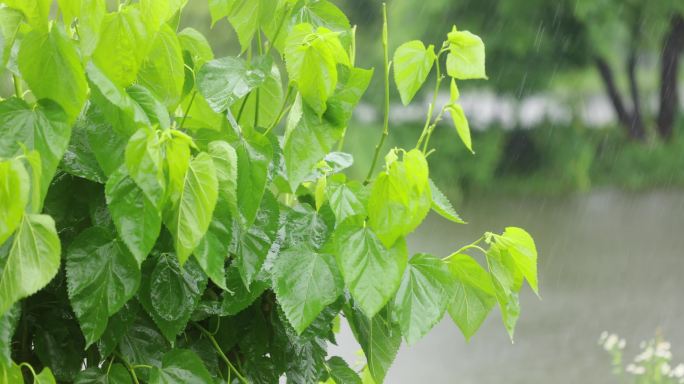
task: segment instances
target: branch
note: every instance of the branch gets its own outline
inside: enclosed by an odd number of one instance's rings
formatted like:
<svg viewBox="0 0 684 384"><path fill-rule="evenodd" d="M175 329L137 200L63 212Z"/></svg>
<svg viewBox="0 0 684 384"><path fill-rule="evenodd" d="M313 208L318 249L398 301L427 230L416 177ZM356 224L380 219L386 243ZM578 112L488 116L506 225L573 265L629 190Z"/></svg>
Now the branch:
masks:
<svg viewBox="0 0 684 384"><path fill-rule="evenodd" d="M628 135L632 138L641 138L638 132L634 131L633 116L626 108L622 97L616 85L612 69L607 61L603 58L599 56L595 56L595 62L596 64L605 86L607 92L618 118L619 123L627 130Z"/></svg>
<svg viewBox="0 0 684 384"><path fill-rule="evenodd" d="M639 137L645 137L645 130L642 118L641 109L641 102L636 73L636 69L638 62L637 52L639 43L639 31L641 20L640 14L638 11L636 17L635 17L632 25L630 49L627 61L627 70L630 90L633 108L631 125L632 123L632 128Z"/></svg>
<svg viewBox="0 0 684 384"><path fill-rule="evenodd" d="M385 88L384 111L383 130L381 138L375 149L374 155L372 160L371 165L364 183L366 186L370 181L381 150L389 133L389 106L390 102L389 97L389 75L390 67L388 47L388 29L387 16L386 3L383 3L383 27L382 40L384 55L384 84Z"/></svg>
<svg viewBox="0 0 684 384"><path fill-rule="evenodd" d="M657 120L657 127L659 134L662 138L668 139L672 136L675 117L679 101L678 94L677 73L679 62L679 58L684 48L684 18L681 13L672 16L669 33L665 36L661 57L660 107Z"/></svg>

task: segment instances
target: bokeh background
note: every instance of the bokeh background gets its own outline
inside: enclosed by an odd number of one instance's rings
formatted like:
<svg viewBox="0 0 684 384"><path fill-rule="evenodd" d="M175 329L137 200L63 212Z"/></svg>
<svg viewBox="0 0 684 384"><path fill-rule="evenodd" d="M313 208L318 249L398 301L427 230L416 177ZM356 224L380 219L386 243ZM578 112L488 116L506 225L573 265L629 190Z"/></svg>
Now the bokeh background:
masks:
<svg viewBox="0 0 684 384"><path fill-rule="evenodd" d="M447 118L432 140L437 150L430 158L432 178L452 199L469 225L454 225L434 216L410 238L410 248L442 255L479 237L484 230L501 230L509 224L527 228L535 237L540 255L541 301L529 293L522 294L522 312L514 345L509 341L496 312L468 344L448 317L431 334L413 346L403 347L387 377L387 383L627 383L611 374L611 357L596 343L601 331L615 332L627 339L626 362L639 352L638 344L658 333L672 343L673 363L684 362L684 119L682 105L684 98L684 1L602 0L389 0L390 49L415 38L439 46L453 25L480 35L486 44L488 81L465 81L461 87L462 102L474 133L475 156L465 151ZM353 154L359 164L367 164L381 132L382 78L376 76L349 129L344 150ZM357 26L357 64L381 68L381 2L377 0L334 0ZM430 87L408 107L402 106L397 93L393 91L390 146L411 147L419 137L430 96ZM227 21L220 21L212 29L205 0L191 0L182 22L206 33L219 56L238 53L236 38ZM358 348L349 329L343 325L338 347L332 348L351 362L358 360Z"/></svg>

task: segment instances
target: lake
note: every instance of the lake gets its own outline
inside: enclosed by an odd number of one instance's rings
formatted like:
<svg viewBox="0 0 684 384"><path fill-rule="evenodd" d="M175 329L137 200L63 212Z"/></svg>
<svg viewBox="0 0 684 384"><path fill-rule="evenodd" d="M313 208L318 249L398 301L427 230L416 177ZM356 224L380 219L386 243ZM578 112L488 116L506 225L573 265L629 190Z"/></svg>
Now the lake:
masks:
<svg viewBox="0 0 684 384"><path fill-rule="evenodd" d="M522 312L516 331L515 344L511 343L501 323L498 311L492 313L479 332L468 345L448 315L427 337L410 347L403 346L387 376L386 383L454 383L465 384L608 383L619 382L610 375L610 357L596 344L600 333L606 329L628 339L625 358L631 360L638 349L639 342L651 338L659 328L673 345L674 363L684 362L684 191L660 191L630 193L613 190L598 190L588 194L558 198L515 198L469 199L458 210L469 225L454 225L434 215L410 238L409 247L414 252L423 251L442 256L476 239L486 230L501 232L505 226L519 226L528 230L536 240L540 259L539 265L541 302L526 286L521 297ZM343 326L338 347L331 347L331 354L338 354L351 362L357 360L358 347L348 327Z"/></svg>

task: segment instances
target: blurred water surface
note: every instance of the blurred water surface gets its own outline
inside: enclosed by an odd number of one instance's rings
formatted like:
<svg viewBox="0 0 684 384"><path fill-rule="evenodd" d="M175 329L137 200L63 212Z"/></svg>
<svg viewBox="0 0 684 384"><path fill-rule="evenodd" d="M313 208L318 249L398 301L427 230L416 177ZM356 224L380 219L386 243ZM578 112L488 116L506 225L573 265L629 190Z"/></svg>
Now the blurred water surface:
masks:
<svg viewBox="0 0 684 384"><path fill-rule="evenodd" d="M606 329L629 339L625 358L632 359L640 342L653 336L658 327L672 343L675 363L684 362L684 191L656 191L634 194L613 190L596 190L588 194L561 198L476 198L464 203L459 210L470 225L454 225L434 215L409 239L412 252L425 251L442 256L477 238L486 230L501 231L507 225L522 226L535 237L540 255L540 272L541 302L527 287L521 296L522 314L518 324L514 345L509 341L497 311L490 316L478 334L467 344L448 316L427 337L410 347L403 346L386 379L386 383L475 383L479 384L556 383L617 383L610 375L610 358L597 344L598 335ZM348 327L344 327L338 339L340 347L333 347L331 353L340 354L351 362L358 360L358 347Z"/></svg>

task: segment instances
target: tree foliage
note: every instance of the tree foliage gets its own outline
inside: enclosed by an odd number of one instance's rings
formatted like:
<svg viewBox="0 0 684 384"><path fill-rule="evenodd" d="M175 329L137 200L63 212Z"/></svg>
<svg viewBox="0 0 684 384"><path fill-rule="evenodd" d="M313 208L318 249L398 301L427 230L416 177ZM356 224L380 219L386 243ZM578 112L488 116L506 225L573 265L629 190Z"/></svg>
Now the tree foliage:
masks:
<svg viewBox="0 0 684 384"><path fill-rule="evenodd" d="M1 8L3 65L13 78L16 94L0 100L0 375L4 382L69 383L277 383L283 375L292 383L358 383L362 378L339 357L327 357L327 344L335 341L335 324L345 316L367 357L367 375L382 383L403 339L412 344L425 335L448 312L469 339L498 301L511 337L519 312L518 294L525 279L537 292L536 247L524 230L510 227L501 235L487 234L448 257L407 253L406 240L432 210L453 222L463 222L429 176L430 136L444 113L451 111L459 138L472 149L467 120L458 103L457 79L485 78L484 45L479 36L454 28L439 48L416 41L400 47L395 54L395 84L407 104L436 67L435 98L445 72L451 79L452 103L436 112L432 103L423 132L414 149L391 148L379 173L374 169L390 127L386 124L366 180L349 180L343 172L354 159L340 150L353 110L368 87L373 71L355 67L354 34L344 13L330 1L208 1L213 21L229 20L239 39L242 55L218 58L199 31L177 28L184 2L167 0L128 1L111 11L99 0L58 0L59 12L51 14L49 0L4 0ZM383 30L385 94L389 97L390 75L387 23ZM482 251L487 269L466 253L473 250Z"/></svg>

